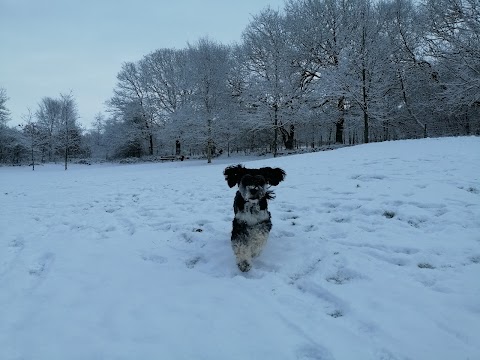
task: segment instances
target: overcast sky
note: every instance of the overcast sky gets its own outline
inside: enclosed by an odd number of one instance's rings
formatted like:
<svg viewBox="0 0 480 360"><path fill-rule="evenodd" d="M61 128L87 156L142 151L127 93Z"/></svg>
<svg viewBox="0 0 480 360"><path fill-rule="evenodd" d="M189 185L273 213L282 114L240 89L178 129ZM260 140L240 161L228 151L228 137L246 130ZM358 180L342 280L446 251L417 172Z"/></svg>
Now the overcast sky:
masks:
<svg viewBox="0 0 480 360"><path fill-rule="evenodd" d="M29 108L34 112L43 96L58 97L60 93L72 92L77 101L82 124L89 127L96 113L106 110L104 104L111 96L116 83L116 76L123 62L140 60L142 56L160 48L185 48L188 42L193 43L201 37L208 36L213 40L227 44L240 41L241 34L253 15L257 14L267 6L277 9L283 9L284 0L69 0L0 0L0 86L6 89L9 99L6 105L10 109L12 120L9 125L19 124Z"/></svg>

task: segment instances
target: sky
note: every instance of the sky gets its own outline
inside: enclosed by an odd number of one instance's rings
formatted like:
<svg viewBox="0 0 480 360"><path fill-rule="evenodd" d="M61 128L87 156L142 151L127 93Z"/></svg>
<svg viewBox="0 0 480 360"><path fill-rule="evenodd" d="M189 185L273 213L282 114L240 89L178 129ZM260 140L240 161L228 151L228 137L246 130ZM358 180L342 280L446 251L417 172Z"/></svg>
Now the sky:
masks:
<svg viewBox="0 0 480 360"><path fill-rule="evenodd" d="M116 0L0 0L0 87L5 88L9 99L6 104L11 113L10 126L23 123L30 109L34 114L42 97L58 97L62 93L72 93L77 101L81 124L88 128L97 113L105 111L105 103L112 95L116 82L116 76L123 62L140 60L144 55L161 48L183 48L201 38L207 36L213 40L227 44L240 41L242 32L253 16L269 6L275 9L283 9L284 0L138 0L134 1Z"/></svg>

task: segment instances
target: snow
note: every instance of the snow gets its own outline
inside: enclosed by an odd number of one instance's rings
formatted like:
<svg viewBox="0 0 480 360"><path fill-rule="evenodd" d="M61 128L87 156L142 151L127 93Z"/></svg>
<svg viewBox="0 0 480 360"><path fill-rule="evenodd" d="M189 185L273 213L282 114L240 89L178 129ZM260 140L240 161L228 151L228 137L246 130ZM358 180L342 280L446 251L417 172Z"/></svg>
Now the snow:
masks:
<svg viewBox="0 0 480 360"><path fill-rule="evenodd" d="M223 157L210 164L194 160L160 164L72 166L65 172L61 165L26 167L0 167L0 360L36 359L278 359L480 359L480 137L465 137L403 141L363 145L331 151L255 161ZM273 226L267 246L248 274L239 272L229 243L235 190L228 188L222 174L225 166L240 162L250 167L280 166L288 173L285 181L275 188L277 198L269 203Z"/></svg>

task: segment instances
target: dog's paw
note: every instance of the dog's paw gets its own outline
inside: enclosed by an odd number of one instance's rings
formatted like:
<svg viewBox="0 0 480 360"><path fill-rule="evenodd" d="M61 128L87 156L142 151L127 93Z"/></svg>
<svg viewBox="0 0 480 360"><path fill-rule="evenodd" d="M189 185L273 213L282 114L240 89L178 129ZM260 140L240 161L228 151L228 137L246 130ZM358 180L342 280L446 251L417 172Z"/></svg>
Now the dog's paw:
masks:
<svg viewBox="0 0 480 360"><path fill-rule="evenodd" d="M237 265L240 271L244 272L248 272L251 268L251 264L246 260L240 261L242 262L237 263Z"/></svg>

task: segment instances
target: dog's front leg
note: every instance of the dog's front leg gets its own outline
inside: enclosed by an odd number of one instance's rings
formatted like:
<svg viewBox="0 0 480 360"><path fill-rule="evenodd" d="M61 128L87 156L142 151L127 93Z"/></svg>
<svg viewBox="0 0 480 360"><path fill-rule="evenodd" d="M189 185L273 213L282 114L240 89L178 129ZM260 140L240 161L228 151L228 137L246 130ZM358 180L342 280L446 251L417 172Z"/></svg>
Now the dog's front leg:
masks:
<svg viewBox="0 0 480 360"><path fill-rule="evenodd" d="M240 271L244 272L248 272L251 268L251 259L252 257L251 250L249 246L243 243L232 240L232 246L234 253L236 257L236 262L238 267Z"/></svg>

